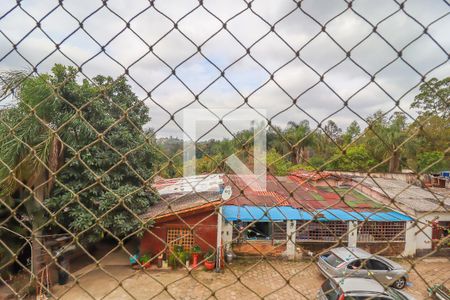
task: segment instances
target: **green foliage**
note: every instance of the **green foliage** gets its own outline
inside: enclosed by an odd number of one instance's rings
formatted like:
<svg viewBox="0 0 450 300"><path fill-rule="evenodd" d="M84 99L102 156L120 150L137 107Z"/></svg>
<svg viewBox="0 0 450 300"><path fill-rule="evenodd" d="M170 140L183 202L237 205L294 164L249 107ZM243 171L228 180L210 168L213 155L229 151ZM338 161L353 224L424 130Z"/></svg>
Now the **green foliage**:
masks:
<svg viewBox="0 0 450 300"><path fill-rule="evenodd" d="M367 118L368 126L362 130L357 121L351 122L344 132L334 121L329 120L317 128L311 128L309 122L305 120L290 121L284 129L273 124L267 129L267 160L269 171L272 175L285 175L294 170L303 169L307 170L328 169L355 171L366 171L372 167L373 171L388 172L400 172L403 168L410 169L416 169L418 165L418 153L437 151L444 152L450 145L450 122L448 122L449 108L449 87L450 77L442 80L433 79L422 85L412 107L419 108L421 113L417 119L411 123L407 122L407 115L401 112L377 112ZM230 155L234 153L252 170L253 166L252 145L253 141L253 130L242 130L231 140L211 140L198 143L197 159L197 169L200 173L223 172L231 172L223 161ZM169 153L175 153L172 146L166 152L165 145L177 145L177 150L181 152L182 146L181 141L166 138L161 145L164 152ZM175 156L177 169L182 169L182 161L179 156ZM344 149L345 157L339 157ZM176 172L177 176L182 176L181 172ZM440 168L440 163L434 168Z"/></svg>
<svg viewBox="0 0 450 300"><path fill-rule="evenodd" d="M156 197L145 190L145 183L153 174L156 160L155 149L150 140L143 132L142 127L149 122L148 109L131 90L124 77L114 78L99 76L94 78L95 85L85 81L79 85L71 75L73 68L58 68L54 72L56 78L65 78L65 83L58 92L67 100L59 103L61 111L67 112L72 118L65 126L62 138L67 147L64 161L66 165L57 176L58 181L51 195L46 201L47 206L56 213L65 205L65 213L58 214L58 220L76 233L82 233L83 240L91 242L103 237L105 230L115 236L120 238L137 231L143 226L137 215L144 213ZM76 113L74 107L81 108L82 116Z"/></svg>
<svg viewBox="0 0 450 300"><path fill-rule="evenodd" d="M308 160L308 165L304 167L306 167L309 168L315 170L313 169L317 169L320 167L326 162L324 158L318 155L316 155L312 157Z"/></svg>
<svg viewBox="0 0 450 300"><path fill-rule="evenodd" d="M295 164L297 165L293 165L289 170L291 172L299 170L312 171L318 170L314 166L302 164Z"/></svg>
<svg viewBox="0 0 450 300"><path fill-rule="evenodd" d="M168 263L171 267L175 269L181 266L186 265L187 260L189 259L189 255L184 250L183 246L179 245L174 245L174 247L173 251L169 256Z"/></svg>
<svg viewBox="0 0 450 300"><path fill-rule="evenodd" d="M283 176L287 175L292 167L292 163L280 155L275 149L272 149L268 151L267 156L267 165L271 174L277 176Z"/></svg>
<svg viewBox="0 0 450 300"><path fill-rule="evenodd" d="M150 261L151 260L151 256L149 254L145 254L143 255L139 258L139 262L142 264L144 264Z"/></svg>
<svg viewBox="0 0 450 300"><path fill-rule="evenodd" d="M436 151L445 151L450 145L450 122L438 115L419 115L416 121L409 124L407 120L407 115L401 112L387 113L379 111L367 118L368 125L362 132L359 124L355 121L351 122L344 132L330 119L324 125L312 132L308 121L290 122L284 129L273 125L267 129L267 164L270 174L282 176L299 169L309 170L328 169L354 171L366 171L372 167L373 171L388 172L400 172L403 168L410 169L417 169L417 153ZM227 173L231 171L224 162L228 156L234 153L252 170L253 166L252 146L254 133L250 130L242 130L231 140L210 140L198 143L197 150L197 172L202 173L223 172ZM180 141L164 138L161 144L163 152L172 153L171 147L166 151L164 145L178 144L178 150L183 149ZM178 170L182 169L181 154L174 158L181 158L176 162ZM345 157L338 158L344 149ZM179 171L176 176L183 176ZM330 161L338 159L335 163Z"/></svg>
<svg viewBox="0 0 450 300"><path fill-rule="evenodd" d="M440 80L433 78L428 81L424 83L420 86L420 92L415 98L415 99L411 105L412 108L418 108L421 114L430 115L436 115L446 119L450 118L450 77Z"/></svg>
<svg viewBox="0 0 450 300"><path fill-rule="evenodd" d="M360 127L356 121L352 121L348 127L347 128L345 132L342 136L342 140L344 145L347 145L351 143L355 138L359 136L361 132L361 128Z"/></svg>
<svg viewBox="0 0 450 300"><path fill-rule="evenodd" d="M406 116L402 113L395 113L391 116L388 119L383 112L379 111L367 119L371 127L366 128L363 138L361 140L361 144L365 144L368 152L371 158L378 162L389 160L389 164L379 167L378 170L381 171L397 172L401 170L402 154L403 149L402 145L408 136L407 129Z"/></svg>
<svg viewBox="0 0 450 300"><path fill-rule="evenodd" d="M215 251L211 250L209 250L206 254L205 256L206 260L210 262L214 262L216 258Z"/></svg>
<svg viewBox="0 0 450 300"><path fill-rule="evenodd" d="M426 169L426 173L433 172L439 172L445 170L450 170L450 159L447 157L446 159L444 153L439 151L433 151L431 152L424 152L417 155L417 171L422 172Z"/></svg>
<svg viewBox="0 0 450 300"><path fill-rule="evenodd" d="M293 164L297 164L302 162L306 159L308 159L308 152L304 150L309 146L313 144L313 135L310 134L311 130L308 121L304 120L298 123L290 121L284 133L284 139L289 143L286 143L289 148L290 153L292 158L291 160Z"/></svg>
<svg viewBox="0 0 450 300"><path fill-rule="evenodd" d="M40 204L51 191L54 179L48 171L56 171L61 159L60 155L61 145L58 133L53 132L52 128L55 124L58 108L57 103L58 95L51 86L49 76L44 74L38 77L19 72L0 73L0 89L2 94L13 93L17 99L16 105L0 112L0 196L2 200L0 207L2 211L8 206L7 213L14 209L16 219L11 220L9 214L0 216L2 223L1 236L8 237L0 247L0 252L4 253L1 259L6 265L13 254L19 253L27 244L26 239L30 239L28 230L23 230L25 226L34 230L39 236L47 220L46 212ZM33 247L36 247L38 238L31 238ZM22 220L21 224L17 220Z"/></svg>
<svg viewBox="0 0 450 300"><path fill-rule="evenodd" d="M199 245L194 245L191 250L192 253L195 253L200 254L201 253L201 249Z"/></svg>
<svg viewBox="0 0 450 300"><path fill-rule="evenodd" d="M11 195L23 189L13 178L17 178L32 188L37 176L42 181L47 181L42 201L56 216L59 223L75 234L81 233L81 242L95 241L104 236L105 232L111 233L117 237L124 237L142 228L142 223L136 216L146 211L155 198L152 194L145 190L146 183L154 173L156 159L154 141L143 132L143 126L149 122L148 109L131 90L124 77L115 78L100 76L94 77L93 82L77 80L77 72L75 68L55 64L52 73L26 77L21 83L16 94L18 102L15 107L2 112L0 126L0 157L7 165L0 164L0 195ZM28 214L35 223L44 224L48 217L39 205L29 206ZM47 230L60 231L60 226L48 224ZM47 168L57 172L56 178L48 175ZM21 193L22 201L27 198L27 191ZM8 171L15 168L15 174ZM10 131L11 127L16 127L15 131Z"/></svg>
<svg viewBox="0 0 450 300"><path fill-rule="evenodd" d="M365 146L361 144L362 145L352 146L347 148L345 154L340 152L335 154L332 160L334 160L330 166L330 168L335 170L352 171L366 171L370 169L376 162L372 159Z"/></svg>
<svg viewBox="0 0 450 300"><path fill-rule="evenodd" d="M196 169L197 173L203 174L206 173L213 173L224 172L224 158L220 151L217 154L213 155L206 155L196 160Z"/></svg>

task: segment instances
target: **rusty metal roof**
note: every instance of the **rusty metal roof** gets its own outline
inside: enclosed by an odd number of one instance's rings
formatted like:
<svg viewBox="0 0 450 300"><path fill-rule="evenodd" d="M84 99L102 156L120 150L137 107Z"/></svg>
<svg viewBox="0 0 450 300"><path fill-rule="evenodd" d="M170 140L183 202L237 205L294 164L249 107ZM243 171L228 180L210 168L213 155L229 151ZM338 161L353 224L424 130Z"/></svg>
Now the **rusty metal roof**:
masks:
<svg viewBox="0 0 450 300"><path fill-rule="evenodd" d="M232 186L233 196L223 204L241 206L247 205L266 206L290 206L308 211L313 211L323 209L340 209L348 211L361 211L376 210L381 209L383 205L373 200L364 194L356 190L352 190L348 187L316 186L310 183L305 182L301 179L295 176L280 177L268 176L267 179L266 191L256 191L247 186L245 182L236 175L225 175L223 184Z"/></svg>
<svg viewBox="0 0 450 300"><path fill-rule="evenodd" d="M341 177L337 175L330 172L321 171L323 172L315 171L317 172L303 170L300 170L292 172L288 175L296 177L302 181L303 182L312 182L320 180L324 180L331 177L339 178Z"/></svg>
<svg viewBox="0 0 450 300"><path fill-rule="evenodd" d="M365 212L379 210L386 211L381 203L375 201L359 191L353 190L348 187L317 186L295 175L279 177L267 176L266 191L254 190L240 177L235 175L214 174L183 178L165 179L156 182L153 186L160 194L161 201L149 208L148 212L142 215L143 218L152 218L189 209L201 208L206 204L217 201L222 201L221 205L280 207L290 207L310 212L328 209L339 209L345 211ZM230 186L232 190L232 196L226 201L222 200L221 196L224 186Z"/></svg>

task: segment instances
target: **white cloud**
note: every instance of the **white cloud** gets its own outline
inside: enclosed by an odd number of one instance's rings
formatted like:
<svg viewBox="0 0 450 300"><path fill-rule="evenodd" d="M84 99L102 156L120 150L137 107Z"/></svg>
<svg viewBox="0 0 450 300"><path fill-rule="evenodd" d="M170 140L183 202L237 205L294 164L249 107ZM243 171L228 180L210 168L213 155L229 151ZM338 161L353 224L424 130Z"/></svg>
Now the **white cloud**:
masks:
<svg viewBox="0 0 450 300"><path fill-rule="evenodd" d="M248 104L254 107L265 108L274 123L282 126L291 120L310 119L312 127L316 126L313 120L299 110L303 109L320 123L329 117L344 127L357 118L324 83L318 83L321 75L342 60L344 61L325 74L324 80L341 98L350 99L348 106L363 118L379 110L390 110L394 105L392 99L373 83L355 94L362 87L376 74L375 81L407 110L418 88L404 94L420 82L421 75L447 77L450 70L447 54L450 42L447 30L450 25L450 15L432 23L446 12L443 1L411 0L406 2L403 10L392 0L375 1L365 0L354 1L350 11L346 1L306 0L301 2L301 11L294 1L253 1L250 10L246 1L203 0L203 7L196 1L183 0L173 1L156 0L153 7L146 1L109 0L104 8L102 1L65 0L63 6L75 19L58 6L58 1L22 1L22 8L39 21L56 6L56 10L42 21L42 29L57 43L64 41L58 50L39 65L38 72L47 72L54 63L83 65L83 73L90 77L100 74L115 76L124 74L124 68L113 61L107 54L128 68L134 90L149 105L152 122L148 125L157 129L170 122L158 131L159 135L181 135L181 131L170 119L170 114L176 113L175 120L180 120L180 110L198 97L198 102L188 107L200 107L200 103L212 107L233 109L242 105L247 108L243 98L249 96ZM17 49L33 66L55 50L55 46L26 14L18 7L4 16L17 2L3 0L0 10L0 59L0 70L31 67L15 50L5 56L13 47L5 36L18 45ZM345 51L351 50L352 59L362 66L370 75L362 71L347 58ZM270 75L249 56L245 54L248 47L252 56L272 74L276 83L270 80ZM397 56L397 51L402 50L403 59L422 74L419 75ZM165 64L176 69L176 74L185 84L180 83ZM407 13L428 28L427 34ZM374 34L371 26L357 14L378 27ZM321 31L323 24L331 38ZM220 135L220 129L214 129L214 135ZM296 107L291 102L299 96ZM84 30L79 28L78 21L82 21ZM205 58L197 52L199 45ZM106 53L98 54L104 45ZM130 29L126 29L126 22L130 22ZM151 90L151 100L146 96ZM0 100L0 106L8 100ZM111 38L124 31L110 42ZM270 32L272 25L276 32ZM219 77L223 70L225 77ZM222 28L224 22L227 29Z"/></svg>

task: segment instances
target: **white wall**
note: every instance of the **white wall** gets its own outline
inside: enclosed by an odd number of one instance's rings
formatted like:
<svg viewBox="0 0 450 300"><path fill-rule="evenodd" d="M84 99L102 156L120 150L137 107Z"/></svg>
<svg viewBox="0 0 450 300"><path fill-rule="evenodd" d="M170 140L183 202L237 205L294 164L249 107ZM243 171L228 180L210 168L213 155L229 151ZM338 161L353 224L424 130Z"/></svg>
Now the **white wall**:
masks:
<svg viewBox="0 0 450 300"><path fill-rule="evenodd" d="M222 246L225 252L230 251L231 251L232 238L233 228L233 223L231 222L225 221L225 219L223 219L222 222L222 230L221 234L222 240Z"/></svg>
<svg viewBox="0 0 450 300"><path fill-rule="evenodd" d="M356 221L348 221L348 247L357 247L358 233L358 222Z"/></svg>
<svg viewBox="0 0 450 300"><path fill-rule="evenodd" d="M296 246L296 220L288 220L286 226L286 233L287 237L286 248L284 255L288 258L290 259L294 259L295 258Z"/></svg>
<svg viewBox="0 0 450 300"><path fill-rule="evenodd" d="M402 256L412 256L416 255L417 243L417 238L416 233L417 229L417 225L415 221L408 221L406 222L405 241L405 247L403 253L402 251Z"/></svg>
<svg viewBox="0 0 450 300"><path fill-rule="evenodd" d="M433 220L442 221L450 221L450 213L446 212L442 212L438 213L432 213L424 215L418 217L418 223L415 228L416 240L416 250L432 250L432 244L431 240L432 234L432 228L431 223Z"/></svg>

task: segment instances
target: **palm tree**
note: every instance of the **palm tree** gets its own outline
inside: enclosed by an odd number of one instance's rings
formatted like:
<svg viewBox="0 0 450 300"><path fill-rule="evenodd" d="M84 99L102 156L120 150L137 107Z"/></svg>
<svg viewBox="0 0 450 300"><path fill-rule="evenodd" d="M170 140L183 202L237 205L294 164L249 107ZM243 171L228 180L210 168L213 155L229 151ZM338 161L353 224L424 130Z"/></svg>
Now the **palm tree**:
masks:
<svg viewBox="0 0 450 300"><path fill-rule="evenodd" d="M63 146L57 132L53 129L54 125L53 120L58 99L51 85L51 79L48 75L30 76L23 72L9 72L0 74L0 97L7 97L12 94L17 100L17 104L13 107L3 111L0 117L0 198L19 194L28 215L31 225L32 265L32 273L37 280L41 267L39 261L43 245L42 240L43 228L46 224L47 220L45 212L44 200L49 194L54 184L54 174L60 166L63 158Z"/></svg>
<svg viewBox="0 0 450 300"><path fill-rule="evenodd" d="M371 126L365 132L365 136L368 146L373 155L378 161L382 161L385 159L389 159L388 172L398 172L401 168L401 162L402 146L404 149L403 143L407 137L406 128L407 127L405 114L401 113L394 113L389 119L385 118L384 114L380 111L372 115L368 120Z"/></svg>
<svg viewBox="0 0 450 300"><path fill-rule="evenodd" d="M291 153L292 161L295 164L301 163L308 159L309 156L306 147L312 145L312 138L308 120L304 120L297 123L292 121L288 122L288 126L284 133L285 137L289 144Z"/></svg>

